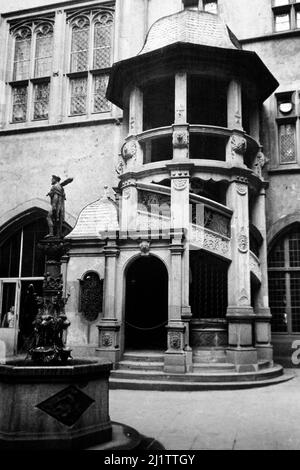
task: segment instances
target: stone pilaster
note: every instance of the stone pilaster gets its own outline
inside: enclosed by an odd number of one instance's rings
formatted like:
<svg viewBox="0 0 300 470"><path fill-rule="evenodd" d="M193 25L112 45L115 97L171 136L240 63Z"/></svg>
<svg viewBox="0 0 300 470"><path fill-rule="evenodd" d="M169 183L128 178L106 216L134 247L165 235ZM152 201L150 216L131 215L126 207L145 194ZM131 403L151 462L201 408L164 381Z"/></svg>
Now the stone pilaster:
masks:
<svg viewBox="0 0 300 470"><path fill-rule="evenodd" d="M228 86L227 95L227 128L232 129L243 130L242 123L242 95L241 84L236 80L231 80Z"/></svg>
<svg viewBox="0 0 300 470"><path fill-rule="evenodd" d="M182 291L181 287L182 279L182 255L184 250L182 240L182 231L174 232L174 238L172 238L170 248L171 262L170 285L169 319L167 327L168 333L168 348L165 353L164 362L164 368L165 372L176 373L184 373L186 370L186 361L184 349L185 345L185 326L181 319L182 309Z"/></svg>
<svg viewBox="0 0 300 470"><path fill-rule="evenodd" d="M65 33L65 27L66 21L65 14L63 10L57 10L55 15L54 32L54 45L53 50L54 52L52 66L51 89L49 106L50 110L49 115L49 124L57 123L62 121L62 117L63 111L61 102L63 104L62 89L63 84L62 81L63 77L58 74L62 71L64 55L60 52L64 49Z"/></svg>
<svg viewBox="0 0 300 470"><path fill-rule="evenodd" d="M228 271L228 307L227 311L228 327L228 338L229 346L227 353L229 361L235 363L238 371L247 370L255 370L257 367L257 352L253 345L254 341L253 336L253 326L254 314L251 305L250 274L249 241L248 187L246 179L236 179L230 185L227 192L227 205L234 211L231 223L231 235L232 261Z"/></svg>
<svg viewBox="0 0 300 470"><path fill-rule="evenodd" d="M116 318L115 306L116 290L116 280L117 258L119 255L119 250L115 240L108 240L105 249L104 247L105 257L105 266L104 289L104 314L98 325L99 335L99 346L96 350L97 355L108 359L115 363L119 360L120 356L119 335L120 325Z"/></svg>
<svg viewBox="0 0 300 470"><path fill-rule="evenodd" d="M121 231L135 231L137 228L137 221L138 199L138 193L136 185L136 179L131 178L123 182L122 186L121 201L121 213L120 211L121 219Z"/></svg>
<svg viewBox="0 0 300 470"><path fill-rule="evenodd" d="M258 353L258 359L273 361L273 348L271 344L271 314L269 306L268 287L267 245L266 232L266 224L265 203L266 193L264 188L262 188L254 204L252 217L253 223L259 230L263 238L263 239L259 252L259 257L261 272L261 284L255 298L254 310L256 315L255 322L255 343Z"/></svg>
<svg viewBox="0 0 300 470"><path fill-rule="evenodd" d="M227 92L227 127L232 130L232 135L228 142L226 150L226 161L234 166L244 166L244 155L247 149L247 142L244 136L245 133L242 126L242 96L241 85L237 80L232 80L229 84Z"/></svg>
<svg viewBox="0 0 300 470"><path fill-rule="evenodd" d="M143 152L141 147L136 136L143 131L143 95L142 91L138 87L134 87L130 93L129 106L129 132L127 137L125 143L122 148L122 157L125 163L126 167L126 171L129 171L135 167L143 164Z"/></svg>
<svg viewBox="0 0 300 470"><path fill-rule="evenodd" d="M173 160L181 161L189 158L189 131L187 121L187 74L184 72L175 74L175 113L173 129Z"/></svg>

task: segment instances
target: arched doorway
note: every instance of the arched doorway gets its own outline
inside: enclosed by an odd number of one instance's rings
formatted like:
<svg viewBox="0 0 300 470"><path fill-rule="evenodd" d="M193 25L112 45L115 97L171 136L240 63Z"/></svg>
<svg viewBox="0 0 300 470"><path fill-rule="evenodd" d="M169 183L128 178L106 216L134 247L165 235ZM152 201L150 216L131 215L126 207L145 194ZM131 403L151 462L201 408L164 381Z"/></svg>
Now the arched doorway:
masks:
<svg viewBox="0 0 300 470"><path fill-rule="evenodd" d="M167 332L166 327L168 320L168 272L162 261L154 257L151 256L147 257L142 257L133 262L128 269L126 279L125 336L125 348L128 350L165 350L167 346Z"/></svg>

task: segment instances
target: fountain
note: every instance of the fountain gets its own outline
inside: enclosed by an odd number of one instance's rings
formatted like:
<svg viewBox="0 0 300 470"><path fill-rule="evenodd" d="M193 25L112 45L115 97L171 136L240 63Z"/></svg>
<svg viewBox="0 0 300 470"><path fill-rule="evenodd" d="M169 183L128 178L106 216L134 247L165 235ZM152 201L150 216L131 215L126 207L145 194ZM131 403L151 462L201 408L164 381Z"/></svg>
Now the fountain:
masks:
<svg viewBox="0 0 300 470"><path fill-rule="evenodd" d="M98 449L132 449L137 447L141 440L140 435L133 429L118 423L111 422L109 415L109 389L108 380L112 366L109 361L98 359L73 359L71 350L65 346L67 330L70 324L64 310L67 299L63 294L63 281L61 271L61 259L67 250L67 245L62 235L64 216L64 201L65 197L63 186L73 180L60 183L60 178L53 176L51 189L49 194L51 199L51 209L48 214L49 234L40 243L40 247L44 250L46 259L46 270L43 286L43 296L37 298L38 313L34 323L34 332L27 359L15 358L0 366L0 449L58 449L85 448L94 446Z"/></svg>

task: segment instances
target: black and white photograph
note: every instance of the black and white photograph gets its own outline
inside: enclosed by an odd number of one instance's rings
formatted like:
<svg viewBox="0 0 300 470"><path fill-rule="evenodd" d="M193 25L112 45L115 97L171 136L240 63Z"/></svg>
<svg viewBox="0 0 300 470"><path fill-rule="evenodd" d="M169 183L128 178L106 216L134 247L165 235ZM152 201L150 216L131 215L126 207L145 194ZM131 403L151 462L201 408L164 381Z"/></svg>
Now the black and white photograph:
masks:
<svg viewBox="0 0 300 470"><path fill-rule="evenodd" d="M0 0L0 451L97 451L98 464L125 466L201 465L204 451L300 450L300 0Z"/></svg>

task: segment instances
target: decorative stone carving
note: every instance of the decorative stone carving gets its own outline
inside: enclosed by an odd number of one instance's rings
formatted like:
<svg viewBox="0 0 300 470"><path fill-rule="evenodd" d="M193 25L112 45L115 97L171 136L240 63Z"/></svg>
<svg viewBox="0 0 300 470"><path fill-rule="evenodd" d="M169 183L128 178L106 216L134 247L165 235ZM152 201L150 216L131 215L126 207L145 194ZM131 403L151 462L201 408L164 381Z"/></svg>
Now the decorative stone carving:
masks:
<svg viewBox="0 0 300 470"><path fill-rule="evenodd" d="M184 190L187 186L188 182L188 179L175 179L174 182L174 188L179 191L180 191Z"/></svg>
<svg viewBox="0 0 300 470"><path fill-rule="evenodd" d="M181 131L178 130L173 132L173 147L176 148L184 148L188 147L189 143L189 134L188 132L183 130Z"/></svg>
<svg viewBox="0 0 300 470"><path fill-rule="evenodd" d="M94 403L94 400L73 385L71 385L35 406L66 426L73 426L87 409Z"/></svg>
<svg viewBox="0 0 300 470"><path fill-rule="evenodd" d="M267 162L267 159L261 149L257 154L255 160L253 168L255 173L261 178L262 176L262 171Z"/></svg>
<svg viewBox="0 0 300 470"><path fill-rule="evenodd" d="M230 240L225 238L220 235L216 234L204 229L203 227L192 225L191 237L190 241L194 241L200 248L205 249L215 254L216 253L229 259L230 259Z"/></svg>
<svg viewBox="0 0 300 470"><path fill-rule="evenodd" d="M147 241L142 241L139 246L140 246L141 254L143 256L148 256L150 251L150 243Z"/></svg>
<svg viewBox="0 0 300 470"><path fill-rule="evenodd" d="M215 232L220 234L221 235L228 237L230 236L230 230L229 219L220 214L209 209L205 208L204 215L204 227Z"/></svg>
<svg viewBox="0 0 300 470"><path fill-rule="evenodd" d="M242 289L241 294L240 292L239 304L242 305L248 305L249 303L249 298L245 289Z"/></svg>
<svg viewBox="0 0 300 470"><path fill-rule="evenodd" d="M43 289L48 290L59 291L62 289L63 285L63 277L61 273L58 277L53 277L48 273L46 273L44 279L43 285Z"/></svg>
<svg viewBox="0 0 300 470"><path fill-rule="evenodd" d="M124 162L120 159L117 164L115 170L118 175L122 175L124 171Z"/></svg>
<svg viewBox="0 0 300 470"><path fill-rule="evenodd" d="M203 248L204 248L214 253L219 253L222 255L228 256L230 247L229 245L229 241L225 241L222 237L212 233L205 231L204 238Z"/></svg>
<svg viewBox="0 0 300 470"><path fill-rule="evenodd" d="M185 109L183 105L179 106L176 110L176 114L178 118L182 118L184 113Z"/></svg>
<svg viewBox="0 0 300 470"><path fill-rule="evenodd" d="M102 340L102 346L105 347L111 347L113 345L113 341L112 337L109 333L105 333L104 335L103 333Z"/></svg>
<svg viewBox="0 0 300 470"><path fill-rule="evenodd" d="M189 171L181 170L176 170L171 172L171 177L172 179L181 178L189 178L190 174L189 176Z"/></svg>
<svg viewBox="0 0 300 470"><path fill-rule="evenodd" d="M178 332L173 332L169 333L169 343L170 349L179 350L181 349L181 334Z"/></svg>
<svg viewBox="0 0 300 470"><path fill-rule="evenodd" d="M124 181L122 185L122 188L123 190L128 187L135 187L136 185L136 181L132 179L131 179Z"/></svg>
<svg viewBox="0 0 300 470"><path fill-rule="evenodd" d="M121 154L125 162L136 156L137 150L137 146L135 142L134 141L130 141L128 142L127 142L123 145L121 150Z"/></svg>
<svg viewBox="0 0 300 470"><path fill-rule="evenodd" d="M231 147L233 155L236 154L242 155L242 156L246 153L247 147L247 141L244 137L237 135L233 135L231 138Z"/></svg>
<svg viewBox="0 0 300 470"><path fill-rule="evenodd" d="M124 199L126 200L130 199L131 195L131 190L129 187L124 189L122 194Z"/></svg>
<svg viewBox="0 0 300 470"><path fill-rule="evenodd" d="M245 233L245 231L243 227L242 229L238 236L238 248L241 253L247 253L248 249L248 245L249 245L248 241L248 237Z"/></svg>
<svg viewBox="0 0 300 470"><path fill-rule="evenodd" d="M80 282L80 310L83 316L88 322L92 322L96 321L99 315L102 311L103 297L103 279L100 279L97 273L93 272L88 272Z"/></svg>

